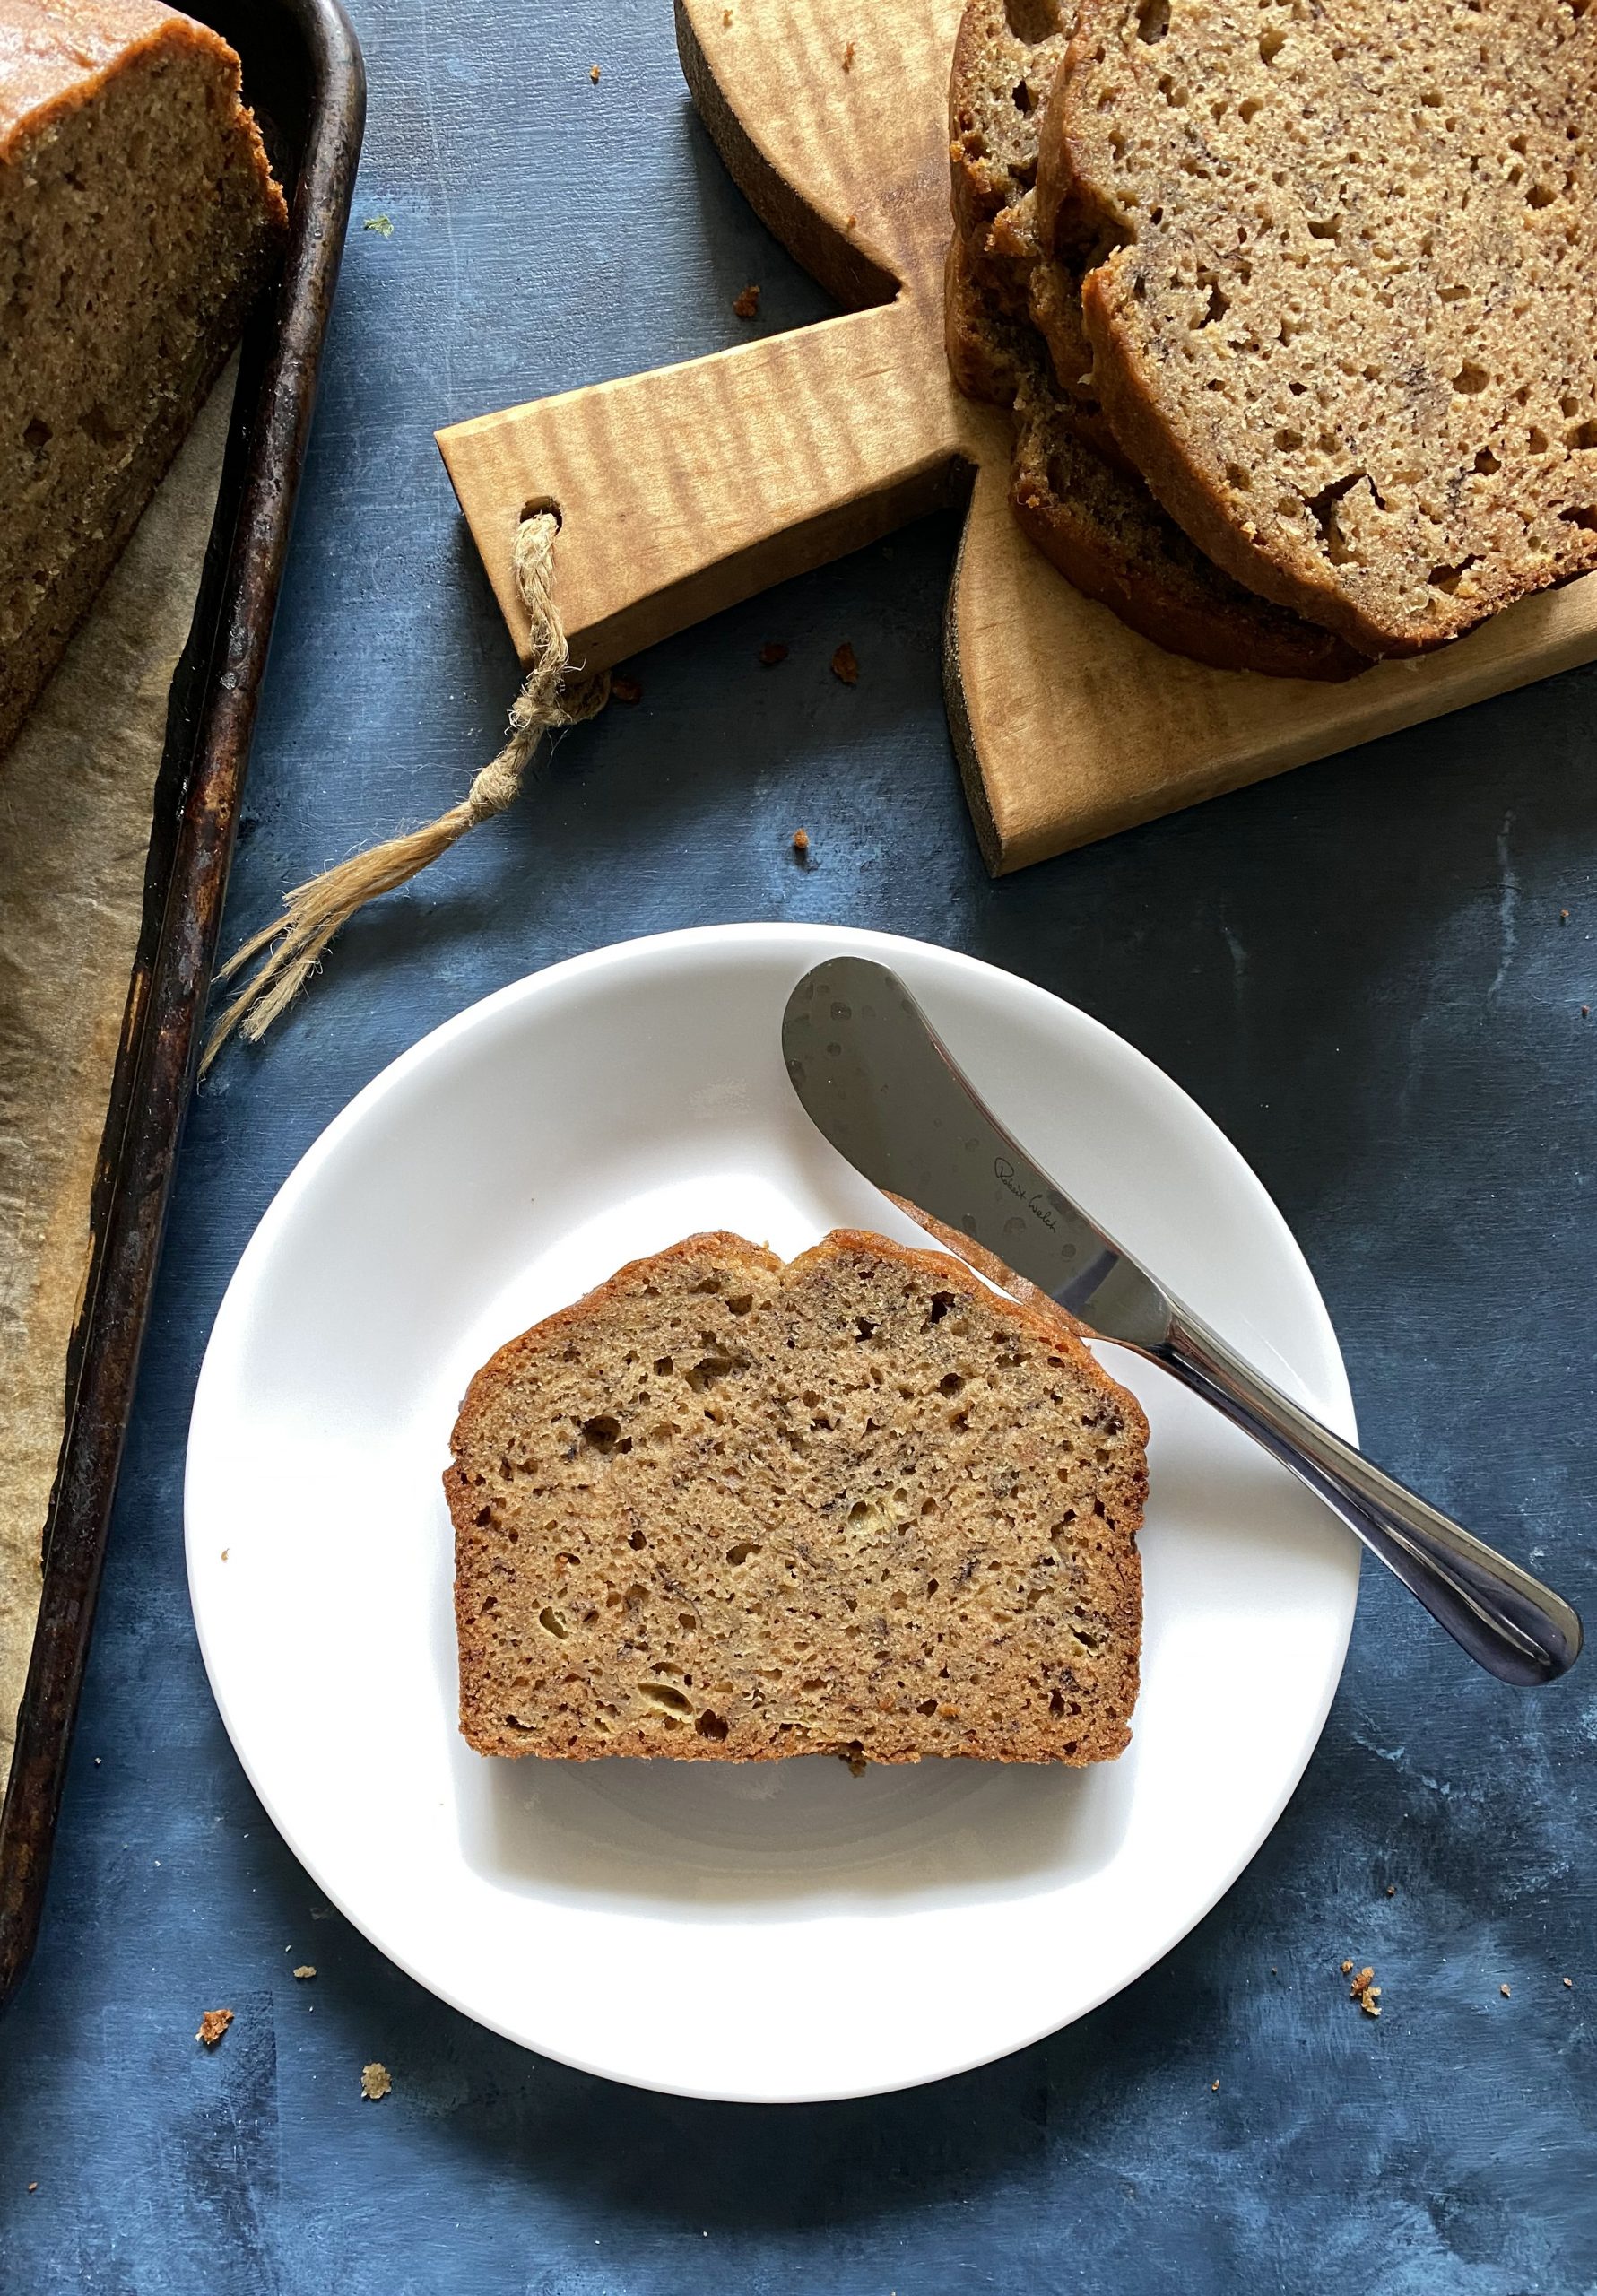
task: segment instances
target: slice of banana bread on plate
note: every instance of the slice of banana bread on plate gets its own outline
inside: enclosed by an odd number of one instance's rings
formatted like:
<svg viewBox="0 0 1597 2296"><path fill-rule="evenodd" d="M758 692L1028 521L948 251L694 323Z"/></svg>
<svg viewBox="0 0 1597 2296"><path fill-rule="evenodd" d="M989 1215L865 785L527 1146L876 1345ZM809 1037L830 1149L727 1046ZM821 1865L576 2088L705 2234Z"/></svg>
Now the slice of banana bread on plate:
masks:
<svg viewBox="0 0 1597 2296"><path fill-rule="evenodd" d="M1136 1541L1146 1491L1146 1422L1135 1400L1107 1377L1061 1310L998 1293L959 1258L842 1230L789 1264L735 1235L702 1234L642 1261L502 1348L473 1380L455 1431L446 1490L455 1526L462 1732L482 1753L759 1760L825 1752L885 1763L939 1755L1079 1765L1114 1757L1126 1745L1138 1679L1141 1586Z"/></svg>

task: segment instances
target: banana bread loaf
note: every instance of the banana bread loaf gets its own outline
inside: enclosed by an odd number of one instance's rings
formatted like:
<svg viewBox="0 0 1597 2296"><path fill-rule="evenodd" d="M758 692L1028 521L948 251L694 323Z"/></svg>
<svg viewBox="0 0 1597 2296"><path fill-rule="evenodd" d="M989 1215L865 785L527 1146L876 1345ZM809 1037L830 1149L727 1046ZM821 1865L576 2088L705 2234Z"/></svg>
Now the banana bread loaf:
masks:
<svg viewBox="0 0 1597 2296"><path fill-rule="evenodd" d="M251 115L240 104L239 59L220 36L153 0L0 0L0 751L4 751L114 561L221 367L273 260L287 217Z"/></svg>

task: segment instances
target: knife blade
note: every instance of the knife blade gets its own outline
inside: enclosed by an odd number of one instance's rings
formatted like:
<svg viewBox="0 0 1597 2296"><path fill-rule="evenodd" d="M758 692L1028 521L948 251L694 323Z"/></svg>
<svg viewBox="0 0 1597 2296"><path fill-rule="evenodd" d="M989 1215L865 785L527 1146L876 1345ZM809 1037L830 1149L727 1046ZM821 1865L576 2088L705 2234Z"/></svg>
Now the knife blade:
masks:
<svg viewBox="0 0 1597 2296"><path fill-rule="evenodd" d="M781 1039L788 1074L800 1102L822 1135L868 1179L976 1241L1106 1336L1151 1348L1166 1335L1171 1310L1163 1292L1122 1248L1063 1194L970 1087L909 988L895 972L872 960L840 954L814 968L794 987L785 1011Z"/></svg>
<svg viewBox="0 0 1597 2296"><path fill-rule="evenodd" d="M815 968L794 988L785 1011L782 1042L789 1076L804 1111L832 1145L878 1187L985 1248L1102 1335L1139 1349L1245 1431L1315 1492L1479 1663L1502 1680L1524 1686L1556 1680L1576 1660L1583 1640L1580 1618L1560 1596L1384 1472L1304 1408L1157 1283L1063 1192L985 1105L902 979L872 960L839 955Z"/></svg>

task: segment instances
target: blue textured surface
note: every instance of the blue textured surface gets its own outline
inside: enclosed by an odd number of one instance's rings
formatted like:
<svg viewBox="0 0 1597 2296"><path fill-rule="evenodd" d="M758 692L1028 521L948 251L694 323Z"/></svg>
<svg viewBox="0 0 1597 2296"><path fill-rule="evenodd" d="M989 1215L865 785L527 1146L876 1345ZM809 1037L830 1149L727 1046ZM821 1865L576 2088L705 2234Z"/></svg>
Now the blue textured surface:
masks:
<svg viewBox="0 0 1597 2296"><path fill-rule="evenodd" d="M518 2290L546 2296L953 2296L954 2292L1401 2291L1401 2296L1575 2296L1597 2285L1597 2052L1593 2052L1597 1671L1526 1696L1478 1676L1394 1587L1368 1573L1347 1674L1319 1752L1277 1833L1220 1907L1159 1969L1074 2030L982 2073L892 2100L788 2111L706 2107L626 2092L526 2056L440 2007L325 1912L246 1788L204 1682L183 1586L178 1510L187 1415L208 1324L253 1224L300 1152L360 1085L424 1031L511 978L612 938L716 918L825 918L936 938L1009 966L1083 1004L1167 1067L1240 1144L1301 1236L1341 1333L1368 1448L1544 1569L1597 1615L1593 1335L1597 1006L1597 672L1581 673L992 885L961 806L938 695L938 627L955 531L935 521L689 634L636 664L645 698L571 736L515 812L353 929L265 1057L230 1057L192 1120L156 1303L40 1952L0 2035L0 2281L9 2296L380 2296ZM363 0L372 99L366 158L234 879L228 944L321 862L449 803L497 740L514 664L430 442L436 422L738 339L730 297L759 278L768 329L821 317L825 304L744 210L686 107L663 1ZM1386 2014L1365 2020L1338 1971L1349 1953L1376 1964ZM192 2040L200 2010L227 2001L238 2023L213 2056ZM394 2095L363 2104L359 2067L386 2062ZM850 691L826 666L846 637L863 665ZM786 840L803 823L815 866L795 870ZM755 661L768 637L793 649L777 672Z"/></svg>

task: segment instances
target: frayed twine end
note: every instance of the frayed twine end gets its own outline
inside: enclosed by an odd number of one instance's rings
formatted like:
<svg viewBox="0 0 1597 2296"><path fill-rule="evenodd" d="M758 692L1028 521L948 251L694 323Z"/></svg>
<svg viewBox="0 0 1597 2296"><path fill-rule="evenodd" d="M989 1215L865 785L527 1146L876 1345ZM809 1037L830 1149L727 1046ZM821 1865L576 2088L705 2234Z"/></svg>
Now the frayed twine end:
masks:
<svg viewBox="0 0 1597 2296"><path fill-rule="evenodd" d="M554 542L560 524L553 512L538 510L521 521L514 545L514 574L529 618L530 666L510 713L509 737L496 757L476 775L464 799L430 824L368 848L286 894L282 917L249 937L216 974L223 984L258 957L258 967L218 1017L203 1055L199 1070L203 1077L235 1031L256 1043L300 992L342 926L365 904L412 880L480 823L506 810L515 797L543 736L595 716L610 698L609 673L571 677L568 640L552 594Z"/></svg>

